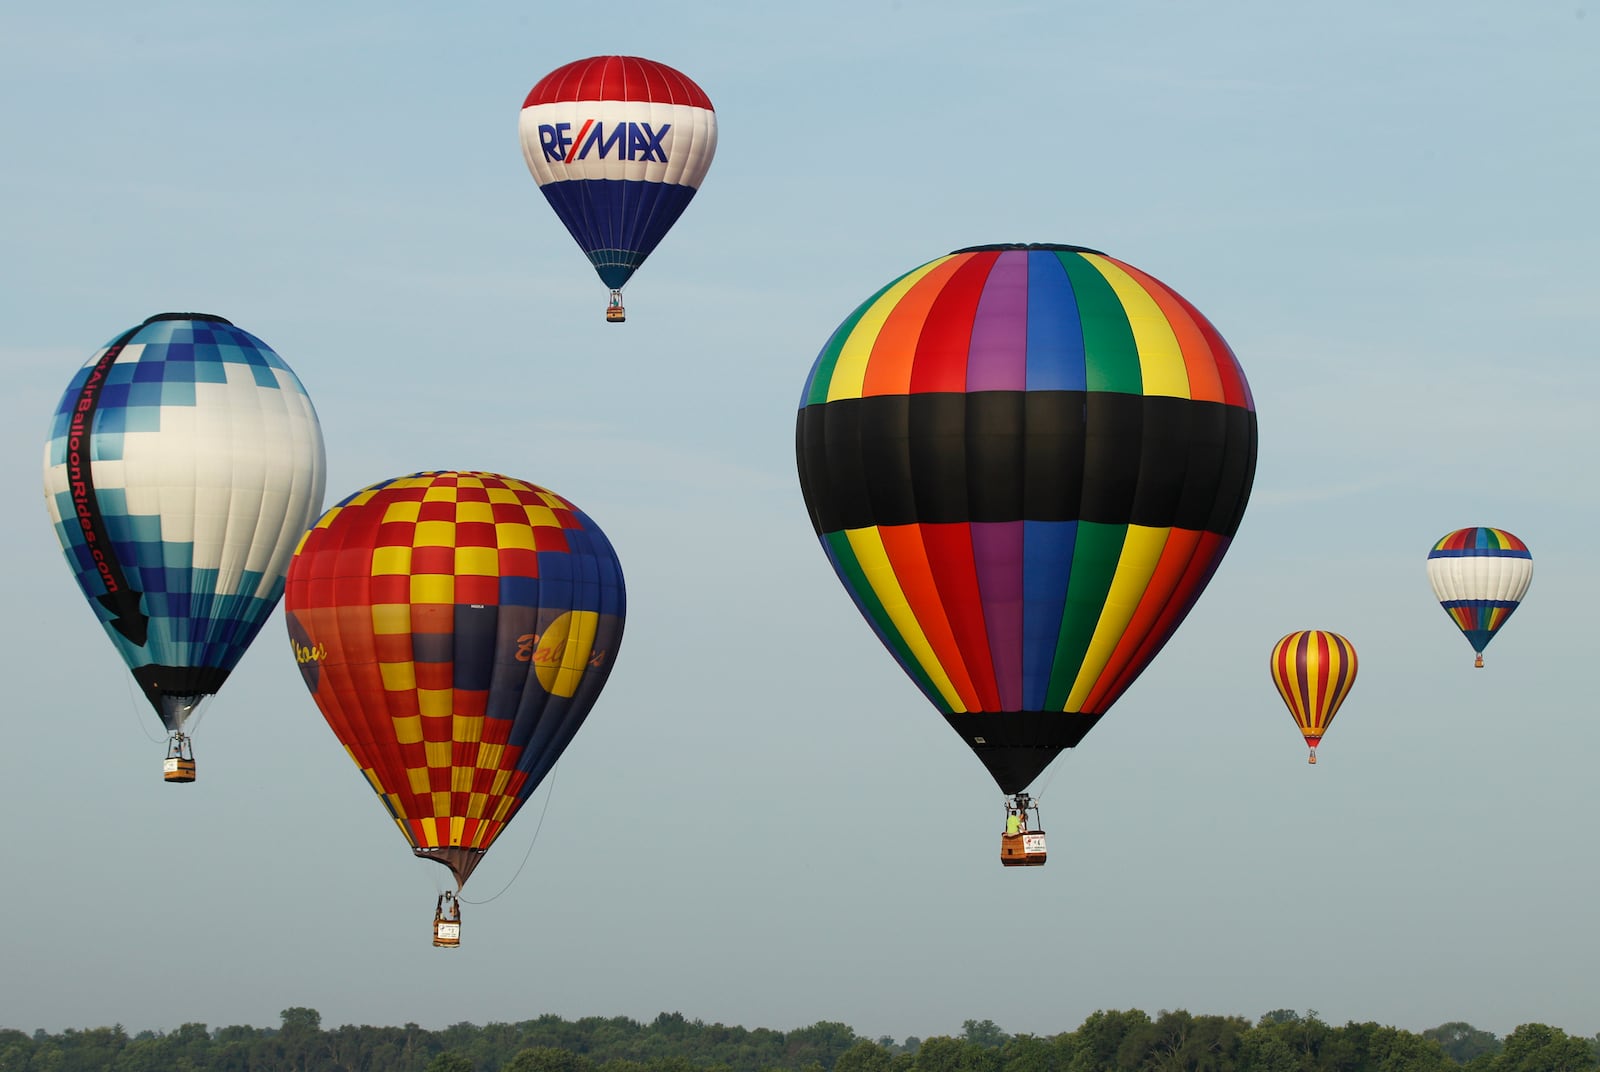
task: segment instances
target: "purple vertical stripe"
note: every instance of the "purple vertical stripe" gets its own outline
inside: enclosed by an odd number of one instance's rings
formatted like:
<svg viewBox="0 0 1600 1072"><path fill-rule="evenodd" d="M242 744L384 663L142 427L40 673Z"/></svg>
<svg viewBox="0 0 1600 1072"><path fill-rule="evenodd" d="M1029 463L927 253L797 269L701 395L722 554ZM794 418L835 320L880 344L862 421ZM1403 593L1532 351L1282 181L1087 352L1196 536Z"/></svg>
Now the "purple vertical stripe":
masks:
<svg viewBox="0 0 1600 1072"><path fill-rule="evenodd" d="M988 633L990 654L1002 710L1023 710L1023 581L1024 521L1019 521L972 523L970 527L977 579L983 611L982 618Z"/></svg>
<svg viewBox="0 0 1600 1072"><path fill-rule="evenodd" d="M1024 251L1006 251L1000 253L988 277L974 316L968 362L967 391L1022 390L1026 388L1028 269L1028 254Z"/></svg>

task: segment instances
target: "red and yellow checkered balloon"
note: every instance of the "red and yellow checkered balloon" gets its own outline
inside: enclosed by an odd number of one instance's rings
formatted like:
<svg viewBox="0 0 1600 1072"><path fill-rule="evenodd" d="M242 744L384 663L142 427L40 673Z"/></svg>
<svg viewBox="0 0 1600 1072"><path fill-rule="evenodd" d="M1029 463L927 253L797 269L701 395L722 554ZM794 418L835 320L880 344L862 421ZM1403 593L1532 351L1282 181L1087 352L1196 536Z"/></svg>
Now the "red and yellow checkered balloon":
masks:
<svg viewBox="0 0 1600 1072"><path fill-rule="evenodd" d="M372 485L329 510L304 536L289 568L285 605L292 648L308 687L324 716L418 855L448 865L460 885L552 767L585 719L614 665L625 619L625 590L620 564L603 532L568 500L536 485L485 472L425 472Z"/></svg>

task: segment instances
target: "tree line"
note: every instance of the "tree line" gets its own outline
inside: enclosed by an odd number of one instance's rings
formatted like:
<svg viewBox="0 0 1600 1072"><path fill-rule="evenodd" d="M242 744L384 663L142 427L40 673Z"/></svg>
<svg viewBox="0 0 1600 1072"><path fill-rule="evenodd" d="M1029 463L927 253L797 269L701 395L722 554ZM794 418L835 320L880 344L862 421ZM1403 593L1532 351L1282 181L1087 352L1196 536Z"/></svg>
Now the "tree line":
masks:
<svg viewBox="0 0 1600 1072"><path fill-rule="evenodd" d="M325 1030L314 1008L283 1009L277 1028L185 1024L171 1032L141 1031L131 1037L121 1025L51 1033L0 1029L0 1072L1464 1072L1590 1072L1600 1068L1600 1035L1583 1038L1537 1022L1521 1025L1503 1039L1460 1021L1416 1033L1372 1022L1324 1023L1314 1011L1274 1010L1253 1023L1240 1016L1193 1015L1185 1011L1095 1011L1075 1030L1053 1035L1008 1034L991 1021L966 1020L961 1035L903 1039L861 1037L845 1023L822 1022L787 1032L710 1024L665 1012L646 1024L626 1017L567 1019L551 1015L517 1023L459 1024L446 1028L346 1026Z"/></svg>

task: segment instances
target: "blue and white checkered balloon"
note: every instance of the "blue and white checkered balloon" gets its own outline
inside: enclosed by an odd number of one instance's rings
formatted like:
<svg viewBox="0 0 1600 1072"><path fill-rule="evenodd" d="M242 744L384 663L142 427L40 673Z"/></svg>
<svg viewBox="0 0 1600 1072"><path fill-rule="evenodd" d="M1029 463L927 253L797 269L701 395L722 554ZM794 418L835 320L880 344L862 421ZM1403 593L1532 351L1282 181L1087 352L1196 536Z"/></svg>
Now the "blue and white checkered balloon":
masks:
<svg viewBox="0 0 1600 1072"><path fill-rule="evenodd" d="M266 343L219 317L187 313L154 316L100 349L74 376L55 412L44 454L44 485L49 513L69 563L97 616L170 732L178 734L200 698L217 691L270 614L283 592L285 571L299 538L321 512L325 475L323 440L315 411L299 379Z"/></svg>

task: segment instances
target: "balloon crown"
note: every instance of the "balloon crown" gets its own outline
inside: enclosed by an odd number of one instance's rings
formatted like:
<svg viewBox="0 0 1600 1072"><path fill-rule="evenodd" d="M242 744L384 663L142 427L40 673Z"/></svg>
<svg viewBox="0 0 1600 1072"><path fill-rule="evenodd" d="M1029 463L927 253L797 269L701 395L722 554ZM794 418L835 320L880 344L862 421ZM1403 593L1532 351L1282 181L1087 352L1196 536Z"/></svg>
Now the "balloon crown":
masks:
<svg viewBox="0 0 1600 1072"><path fill-rule="evenodd" d="M1058 251L1084 253L1106 256L1102 251L1075 245L1051 243L997 243L967 247L952 251L951 255L995 251L1013 251L1017 250L1034 251Z"/></svg>
<svg viewBox="0 0 1600 1072"><path fill-rule="evenodd" d="M185 320L214 322L232 326L232 322L222 317L213 314L192 312L166 312L153 315L145 319L142 323L149 324L162 321Z"/></svg>

